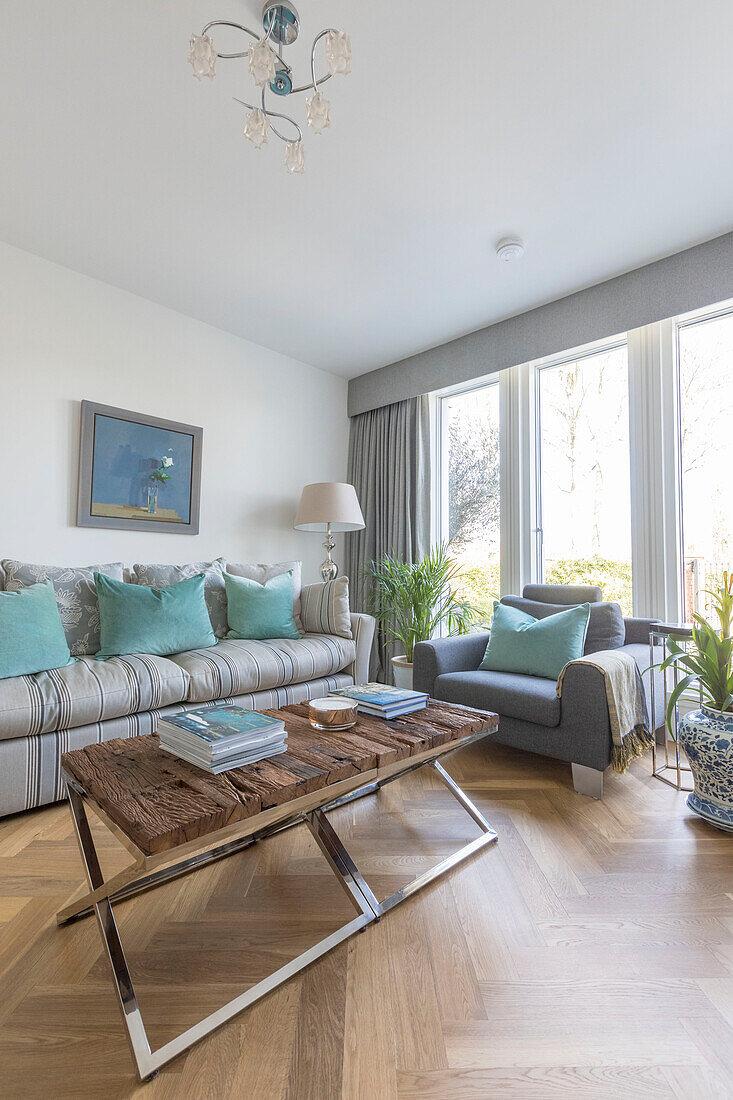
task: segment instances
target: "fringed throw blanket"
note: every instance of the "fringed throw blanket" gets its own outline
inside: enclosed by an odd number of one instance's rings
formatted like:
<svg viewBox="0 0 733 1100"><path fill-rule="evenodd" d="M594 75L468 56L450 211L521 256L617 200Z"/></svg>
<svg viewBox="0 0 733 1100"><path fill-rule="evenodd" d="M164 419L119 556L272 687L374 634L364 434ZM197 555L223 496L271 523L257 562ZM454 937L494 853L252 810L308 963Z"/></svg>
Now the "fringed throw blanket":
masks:
<svg viewBox="0 0 733 1100"><path fill-rule="evenodd" d="M608 650L595 653L572 661L563 668L557 683L557 696L561 697L564 677L570 665L582 664L597 668L603 675L613 743L611 765L615 771L622 773L626 771L632 760L641 756L645 750L652 746L653 740L649 728L647 707L640 673L635 660L630 654L620 651Z"/></svg>

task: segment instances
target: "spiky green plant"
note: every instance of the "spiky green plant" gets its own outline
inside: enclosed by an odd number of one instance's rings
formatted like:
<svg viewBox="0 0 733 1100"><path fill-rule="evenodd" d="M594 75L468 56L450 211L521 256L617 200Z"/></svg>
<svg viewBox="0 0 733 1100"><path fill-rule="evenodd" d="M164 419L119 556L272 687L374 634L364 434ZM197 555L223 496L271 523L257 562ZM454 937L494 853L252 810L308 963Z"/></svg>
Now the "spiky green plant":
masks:
<svg viewBox="0 0 733 1100"><path fill-rule="evenodd" d="M714 606L720 620L721 629L717 630L701 615L695 614L690 648L686 649L680 644L681 639L670 636L667 641L668 656L658 665L662 671L675 665L686 672L673 688L669 698L666 715L667 727L672 737L676 737L675 708L682 694L693 685L700 690L703 704L720 712L733 711L733 639L730 635L733 612L733 578L726 572L722 583L709 593L714 599Z"/></svg>
<svg viewBox="0 0 733 1100"><path fill-rule="evenodd" d="M733 621L733 572L724 571L722 575L722 582L717 585L715 589L706 589L705 592L712 597L713 608L717 612L721 625L721 631L724 638L730 638Z"/></svg>
<svg viewBox="0 0 733 1100"><path fill-rule="evenodd" d="M379 560L369 562L364 572L372 585L371 609L384 636L402 644L407 661L412 662L416 642L430 639L442 623L450 635L467 633L476 616L476 611L469 601L457 597L452 589L460 570L459 563L449 555L447 543L435 547L419 562L408 564L389 554L383 555Z"/></svg>

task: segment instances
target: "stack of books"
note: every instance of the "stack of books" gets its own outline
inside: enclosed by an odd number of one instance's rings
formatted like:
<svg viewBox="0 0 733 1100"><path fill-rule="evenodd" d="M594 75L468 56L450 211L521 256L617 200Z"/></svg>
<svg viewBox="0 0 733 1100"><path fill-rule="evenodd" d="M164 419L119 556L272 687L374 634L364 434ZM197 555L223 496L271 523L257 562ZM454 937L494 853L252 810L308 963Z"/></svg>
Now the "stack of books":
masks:
<svg viewBox="0 0 733 1100"><path fill-rule="evenodd" d="M248 711L232 705L191 710L179 715L168 715L159 720L157 731L162 749L208 772L215 774L284 753L287 749L287 734L283 721L255 711Z"/></svg>
<svg viewBox="0 0 733 1100"><path fill-rule="evenodd" d="M428 694L405 689L401 689L378 683L368 683L332 691L331 695L344 695L357 701L359 712L389 720L426 708L429 699Z"/></svg>

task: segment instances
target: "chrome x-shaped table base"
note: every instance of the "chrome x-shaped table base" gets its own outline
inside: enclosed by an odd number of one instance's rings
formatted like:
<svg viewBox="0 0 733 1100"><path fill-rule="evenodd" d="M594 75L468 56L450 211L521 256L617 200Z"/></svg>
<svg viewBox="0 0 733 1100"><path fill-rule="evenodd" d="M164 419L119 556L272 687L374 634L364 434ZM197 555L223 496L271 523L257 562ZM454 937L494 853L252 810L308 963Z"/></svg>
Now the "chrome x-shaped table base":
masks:
<svg viewBox="0 0 733 1100"><path fill-rule="evenodd" d="M136 1065L141 1079L154 1077L162 1066L358 931L377 920L396 905L486 845L496 841L497 834L462 790L436 760L418 764L384 780L368 784L310 812L301 813L246 837L226 842L155 872L138 877L115 890L110 881L110 891L105 895L105 885L87 815L85 801L87 794L75 780L66 775L69 802L82 856L90 886L90 894L59 914L61 924L95 912L111 966L122 1012ZM302 821L307 824L316 842L357 913L354 919L155 1051L150 1046L112 909L112 904L189 872L194 868L224 857ZM376 898L325 815L328 811L377 790L386 783L422 766L431 766L448 788L481 829L480 836L381 902Z"/></svg>

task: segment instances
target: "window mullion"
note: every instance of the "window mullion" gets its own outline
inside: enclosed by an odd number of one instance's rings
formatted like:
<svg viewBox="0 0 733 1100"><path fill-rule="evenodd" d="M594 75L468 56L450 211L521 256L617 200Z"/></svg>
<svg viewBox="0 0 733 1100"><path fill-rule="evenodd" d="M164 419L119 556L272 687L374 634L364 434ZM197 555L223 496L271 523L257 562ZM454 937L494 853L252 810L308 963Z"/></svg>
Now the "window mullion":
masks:
<svg viewBox="0 0 733 1100"><path fill-rule="evenodd" d="M634 612L638 616L677 619L679 612L679 511L678 506L674 379L673 322L660 322L634 330L628 336L630 442L631 456L631 512Z"/></svg>

